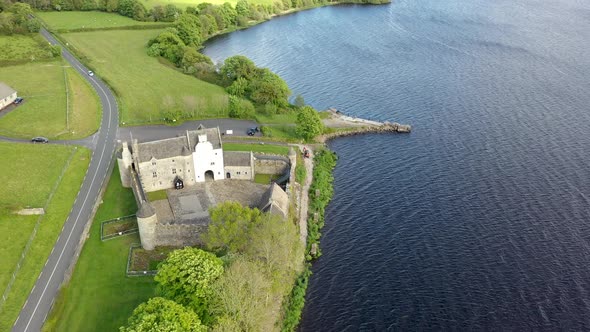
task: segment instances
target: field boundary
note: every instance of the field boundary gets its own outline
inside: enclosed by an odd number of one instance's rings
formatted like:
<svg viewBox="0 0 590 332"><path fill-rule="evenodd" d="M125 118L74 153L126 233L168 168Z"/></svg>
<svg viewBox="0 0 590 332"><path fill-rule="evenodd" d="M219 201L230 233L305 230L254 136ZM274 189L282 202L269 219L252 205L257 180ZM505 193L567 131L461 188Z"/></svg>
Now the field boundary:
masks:
<svg viewBox="0 0 590 332"><path fill-rule="evenodd" d="M133 228L116 233L110 234L105 235L105 226L110 224L122 222L131 219L136 218L135 214L131 215L125 216L103 221L101 223L101 241L105 241L116 238L122 236L138 233L139 231L138 227Z"/></svg>
<svg viewBox="0 0 590 332"><path fill-rule="evenodd" d="M42 220L45 215L40 215L37 219L33 230L22 252L18 262L9 282L3 293L2 297L0 300L0 311L1 313L3 305L4 305L19 272L33 241L34 241L35 237ZM50 203L62 180L64 175L69 167L72 160L79 148L74 147L60 174L45 203L44 210L46 210Z"/></svg>
<svg viewBox="0 0 590 332"><path fill-rule="evenodd" d="M141 244L138 243L134 243L130 245L128 257L126 271L126 276L129 277L149 276L153 276L157 274L157 270L149 270L141 271L131 270L131 264L133 255L133 251L137 249L142 249Z"/></svg>

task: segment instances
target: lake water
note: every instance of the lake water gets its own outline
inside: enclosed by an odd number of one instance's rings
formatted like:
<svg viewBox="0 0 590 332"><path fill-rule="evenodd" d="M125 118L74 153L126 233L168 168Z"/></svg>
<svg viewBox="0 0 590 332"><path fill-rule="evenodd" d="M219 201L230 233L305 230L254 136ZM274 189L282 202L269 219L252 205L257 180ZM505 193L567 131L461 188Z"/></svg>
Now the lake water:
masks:
<svg viewBox="0 0 590 332"><path fill-rule="evenodd" d="M411 124L414 130L410 135L368 135L334 140L329 145L340 157L335 173L335 196L327 211L322 241L323 256L314 264L301 331L466 330L590 330L590 62L590 2L582 0L400 0L386 6L342 6L317 9L279 18L258 26L215 39L204 51L216 61L235 54L245 54L261 66L269 67L285 78L292 90L318 109L333 107L352 115Z"/></svg>

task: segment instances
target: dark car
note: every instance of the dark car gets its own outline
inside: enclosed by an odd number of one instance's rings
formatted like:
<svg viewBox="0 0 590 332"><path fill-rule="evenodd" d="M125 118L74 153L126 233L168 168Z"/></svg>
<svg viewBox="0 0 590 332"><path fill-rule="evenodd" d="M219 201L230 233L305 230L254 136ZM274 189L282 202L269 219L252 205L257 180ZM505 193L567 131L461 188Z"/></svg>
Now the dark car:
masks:
<svg viewBox="0 0 590 332"><path fill-rule="evenodd" d="M47 143L50 141L47 138L43 137L35 137L30 140L34 143Z"/></svg>
<svg viewBox="0 0 590 332"><path fill-rule="evenodd" d="M13 103L15 104L19 104L23 102L24 100L23 98L19 97L15 99Z"/></svg>
<svg viewBox="0 0 590 332"><path fill-rule="evenodd" d="M253 128L251 128L247 130L247 135L250 136L254 136L256 132Z"/></svg>

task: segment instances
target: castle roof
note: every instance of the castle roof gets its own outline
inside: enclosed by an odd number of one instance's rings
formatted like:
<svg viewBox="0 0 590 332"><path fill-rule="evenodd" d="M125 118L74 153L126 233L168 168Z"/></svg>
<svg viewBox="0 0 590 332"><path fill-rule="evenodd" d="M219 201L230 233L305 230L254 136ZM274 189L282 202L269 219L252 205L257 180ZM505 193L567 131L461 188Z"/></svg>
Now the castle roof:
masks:
<svg viewBox="0 0 590 332"><path fill-rule="evenodd" d="M140 162L148 162L154 158L157 160L189 155L194 149L194 145L199 142L198 136L205 134L208 142L212 143L213 149L217 149L221 148L221 141L218 128L205 128L192 131L187 131L187 135L178 137L148 142L138 143L138 151L134 151Z"/></svg>
<svg viewBox="0 0 590 332"><path fill-rule="evenodd" d="M261 199L260 208L261 211L281 216L282 218L286 218L288 214L289 200L288 195L275 183L273 183Z"/></svg>
<svg viewBox="0 0 590 332"><path fill-rule="evenodd" d="M251 156L250 152L229 151L225 151L223 152L224 160L224 165L227 166L251 166Z"/></svg>
<svg viewBox="0 0 590 332"><path fill-rule="evenodd" d="M2 82L0 82L0 99L3 99L11 95L17 91L14 89Z"/></svg>

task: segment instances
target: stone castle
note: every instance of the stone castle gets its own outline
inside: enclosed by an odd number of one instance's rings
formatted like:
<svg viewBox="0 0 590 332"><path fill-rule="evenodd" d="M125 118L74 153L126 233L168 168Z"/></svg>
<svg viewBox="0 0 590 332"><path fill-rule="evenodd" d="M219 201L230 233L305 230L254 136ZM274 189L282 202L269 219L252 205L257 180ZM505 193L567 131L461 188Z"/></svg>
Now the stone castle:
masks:
<svg viewBox="0 0 590 332"><path fill-rule="evenodd" d="M142 247L147 250L151 250L157 246L183 246L200 244L200 236L206 229L209 222L208 208L218 203L231 200L272 213L286 217L289 209L289 197L285 191L275 183L268 185L261 185L253 182L256 173L275 174L285 174L285 181L290 180L290 170L295 164L295 154L292 150L288 158L276 156L256 156L251 152L224 151L220 132L218 128L205 128L200 125L197 130L189 131L183 136L160 140L140 143L136 140L122 143L117 155L117 159L122 185L132 189L138 206L137 219ZM150 200L148 193L156 191L166 191L165 199Z"/></svg>

